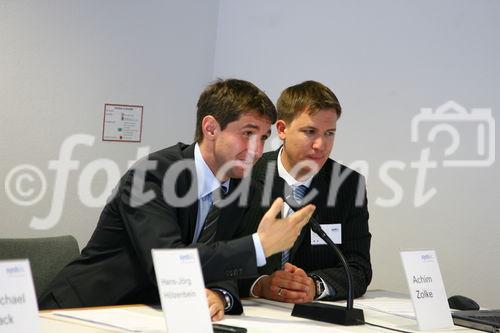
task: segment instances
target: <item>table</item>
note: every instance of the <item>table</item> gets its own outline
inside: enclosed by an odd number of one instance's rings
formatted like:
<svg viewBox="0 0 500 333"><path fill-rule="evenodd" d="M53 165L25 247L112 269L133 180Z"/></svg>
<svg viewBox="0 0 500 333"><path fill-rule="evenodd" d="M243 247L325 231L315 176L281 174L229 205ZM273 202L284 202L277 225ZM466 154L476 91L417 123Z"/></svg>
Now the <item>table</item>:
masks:
<svg viewBox="0 0 500 333"><path fill-rule="evenodd" d="M259 299L244 299L243 303L244 307L244 315L238 316L227 316L220 323L230 325L246 327L249 333L271 333L276 332L297 333L302 332L311 333L332 332L361 333L394 332L389 330L368 325L354 326L342 326L303 319L290 316L293 305ZM412 315L411 301L406 295L384 291L375 290L367 292L365 296L355 301L355 307L363 308L366 322L411 332L418 331L415 319L408 318ZM124 330L118 329L72 319L54 316L54 311L41 311L40 316L42 333L92 333L127 332ZM131 314L140 314L148 316L156 322L163 317L163 313L159 310L143 305L131 305L116 307L101 307L99 311L116 308L125 310ZM476 331L458 326L452 328L435 332L463 333ZM143 332L156 333L165 332L164 328ZM398 315L386 313L386 312L398 312Z"/></svg>

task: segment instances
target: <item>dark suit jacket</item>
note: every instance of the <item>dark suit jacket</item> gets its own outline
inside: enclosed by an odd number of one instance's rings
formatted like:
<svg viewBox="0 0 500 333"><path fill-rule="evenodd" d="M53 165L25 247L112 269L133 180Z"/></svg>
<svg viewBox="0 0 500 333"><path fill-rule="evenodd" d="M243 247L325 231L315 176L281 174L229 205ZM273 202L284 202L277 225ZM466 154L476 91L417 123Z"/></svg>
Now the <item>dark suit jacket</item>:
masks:
<svg viewBox="0 0 500 333"><path fill-rule="evenodd" d="M314 189L319 192L311 202L316 206L314 217L321 224L341 224L342 244L338 246L346 258L353 277L354 297L358 297L364 294L372 278L372 272L369 253L371 236L368 226L368 213L364 177L358 173L332 160L328 159L320 171L314 176L309 191ZM335 296L324 299L346 299L346 281L344 269L333 251L326 245L311 245L310 226L306 225L290 252L290 262L303 269L308 273L313 273L318 275L336 291ZM253 178L263 186L263 200L267 200L266 193L271 193L271 201L278 197L285 197L284 189L286 182L278 175L277 164L277 158L279 150L262 155L253 170ZM269 274L281 268L281 252L267 259L267 265L260 270L261 274ZM250 218L253 228L248 231L250 233L257 229L262 213L268 208L265 202L263 209L254 209ZM240 280L240 292L242 296L248 294L251 284L255 279ZM333 206L328 206L328 196L334 194L337 187L337 196ZM266 172L274 172L272 183L265 184ZM359 187L359 198L359 205L355 205ZM343 174L347 176L342 180Z"/></svg>
<svg viewBox="0 0 500 333"><path fill-rule="evenodd" d="M173 164L180 161L190 164L194 171L194 145L179 144L154 153L139 162L123 176L112 198L103 209L98 224L87 246L83 249L80 257L65 267L52 282L39 300L40 308L93 306L138 303L159 303L158 293L151 252L155 248L175 248L190 247L194 234L197 215L197 183L191 172L184 170L176 178L164 182L168 190L175 190L179 198L185 196L191 187L194 194L191 205L184 207L178 207L164 200L162 184L166 173ZM255 251L251 236L237 237L243 236L244 225L240 222L247 209L234 202L221 210L216 233L216 242L209 246L202 244L193 245L198 249L205 281L208 287L221 287L231 292L236 300L231 313L242 313L242 308L237 296L235 278L257 276L257 269ZM155 193L154 199L134 208L130 201L137 202L135 193L149 192ZM230 193L238 186L238 180L231 180ZM146 170L146 164L156 163L156 167ZM146 180L142 183L135 180L135 175Z"/></svg>

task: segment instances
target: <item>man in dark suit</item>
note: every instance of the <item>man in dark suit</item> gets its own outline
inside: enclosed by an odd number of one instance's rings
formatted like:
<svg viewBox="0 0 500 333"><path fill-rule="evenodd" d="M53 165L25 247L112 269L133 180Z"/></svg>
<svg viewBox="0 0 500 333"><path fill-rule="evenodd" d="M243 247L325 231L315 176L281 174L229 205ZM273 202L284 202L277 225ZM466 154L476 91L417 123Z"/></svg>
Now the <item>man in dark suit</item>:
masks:
<svg viewBox="0 0 500 333"><path fill-rule="evenodd" d="M314 209L311 205L300 212L296 218L276 219L283 201L277 200L262 220L261 226L253 235L246 235L243 221L248 205L240 205L239 194L249 191L249 199L258 198L248 180L240 180L262 154L263 144L269 135L271 125L276 119L275 108L267 96L250 82L231 79L217 81L206 88L198 102L196 133L196 143L189 145L181 143L151 154L131 168L121 179L112 198L104 208L92 237L78 258L63 269L39 299L40 308L74 307L140 303L159 303L158 292L152 259L151 249L193 247L198 249L207 288L207 294L212 320L220 320L225 313L242 313L234 278L257 276L257 267L266 264L266 257L291 247L302 227L306 224Z"/></svg>
<svg viewBox="0 0 500 333"><path fill-rule="evenodd" d="M264 154L253 169L253 178L260 182L264 188L263 201L278 197L293 198L302 204L310 201L317 207L314 216L328 235L333 239L345 256L353 276L354 297L358 297L364 294L372 276L369 250L371 237L368 227L368 213L364 178L358 173L329 158L333 146L338 118L341 114L341 107L334 93L323 84L313 81L307 81L283 90L277 104L278 118L276 125L278 134L284 145L276 151ZM257 279L240 281L241 293L274 300L295 303L309 302L315 299L332 300L346 298L346 281L344 269L333 251L313 233L308 225L302 231L292 249L275 255L268 259L268 263L261 271L264 275ZM257 228L261 214L254 214L254 228ZM286 216L292 212L286 204L281 215Z"/></svg>

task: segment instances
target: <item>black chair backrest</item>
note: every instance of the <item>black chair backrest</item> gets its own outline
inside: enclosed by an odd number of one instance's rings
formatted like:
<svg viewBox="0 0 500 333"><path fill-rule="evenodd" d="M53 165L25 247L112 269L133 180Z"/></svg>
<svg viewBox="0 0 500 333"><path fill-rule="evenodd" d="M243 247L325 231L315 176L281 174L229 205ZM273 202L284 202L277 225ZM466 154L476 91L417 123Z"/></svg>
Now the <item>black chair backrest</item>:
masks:
<svg viewBox="0 0 500 333"><path fill-rule="evenodd" d="M29 259L37 297L39 297L44 290L60 270L79 255L79 250L77 240L72 236L56 236L58 237L13 239L0 238L0 260L21 259Z"/></svg>

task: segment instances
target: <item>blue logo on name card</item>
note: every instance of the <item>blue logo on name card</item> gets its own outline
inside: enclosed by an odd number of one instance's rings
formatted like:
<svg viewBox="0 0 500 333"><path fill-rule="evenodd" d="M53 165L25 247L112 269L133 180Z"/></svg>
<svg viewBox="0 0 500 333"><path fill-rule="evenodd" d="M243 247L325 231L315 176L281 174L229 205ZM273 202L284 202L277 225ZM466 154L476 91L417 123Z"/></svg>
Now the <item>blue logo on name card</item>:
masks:
<svg viewBox="0 0 500 333"><path fill-rule="evenodd" d="M7 267L5 271L7 276L23 276L25 272L24 268L21 266L9 266L11 267Z"/></svg>
<svg viewBox="0 0 500 333"><path fill-rule="evenodd" d="M180 255L179 258L181 263L193 263L195 260L194 255L188 254L182 254L184 255Z"/></svg>
<svg viewBox="0 0 500 333"><path fill-rule="evenodd" d="M434 260L434 256L430 254L426 254L421 256L422 262L433 262Z"/></svg>

